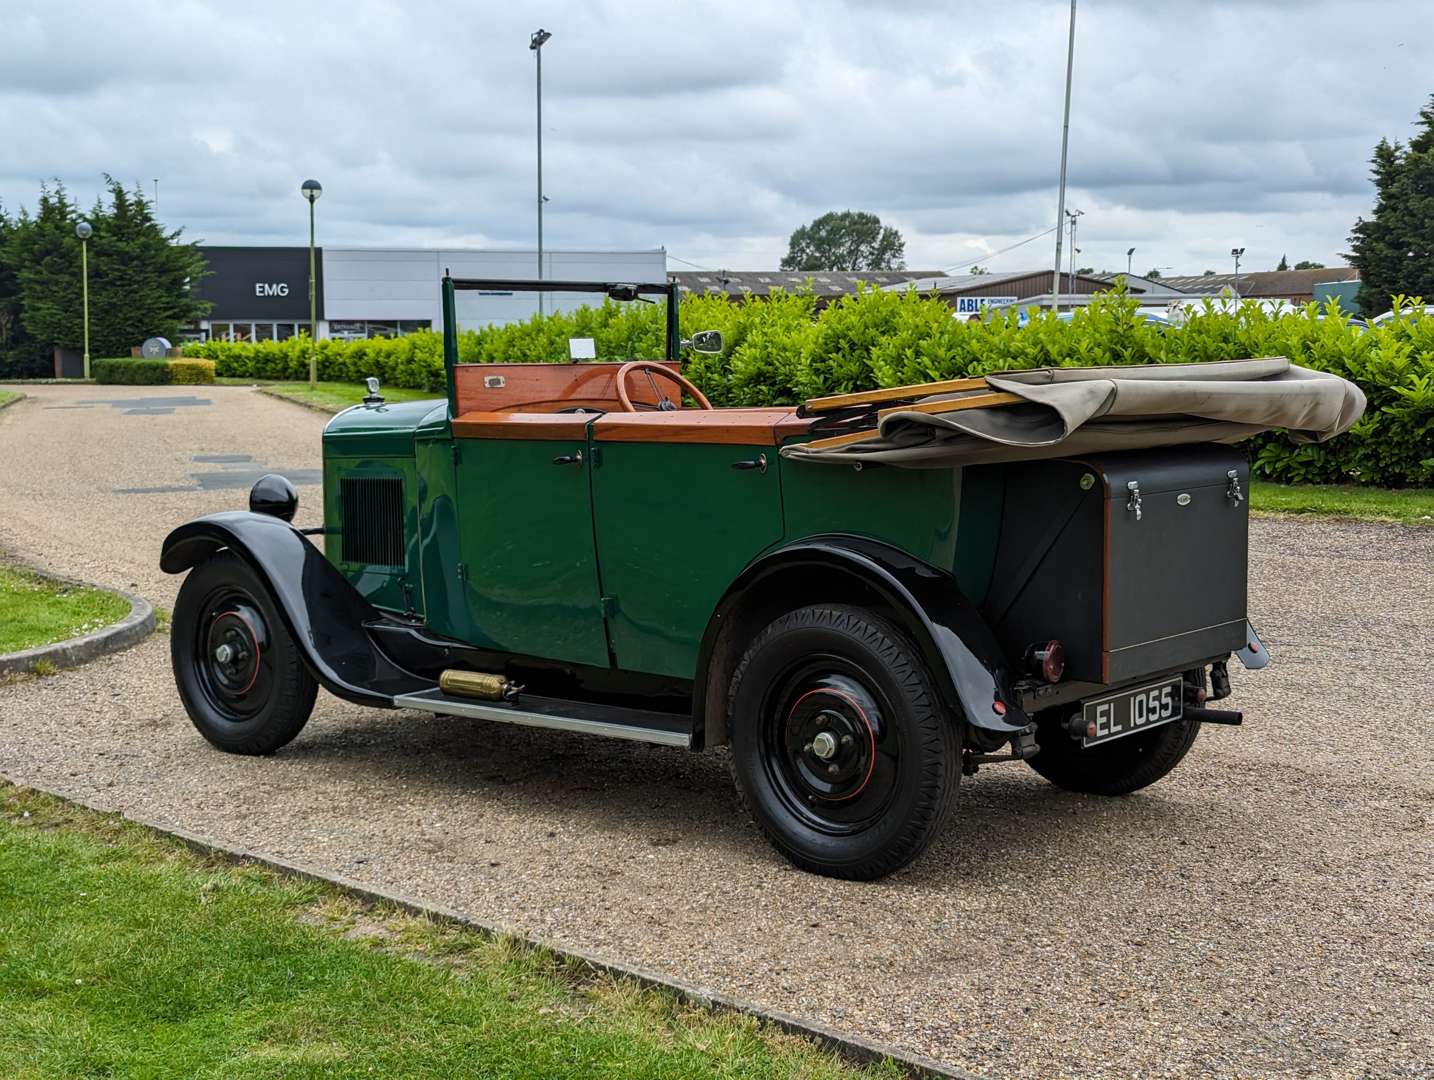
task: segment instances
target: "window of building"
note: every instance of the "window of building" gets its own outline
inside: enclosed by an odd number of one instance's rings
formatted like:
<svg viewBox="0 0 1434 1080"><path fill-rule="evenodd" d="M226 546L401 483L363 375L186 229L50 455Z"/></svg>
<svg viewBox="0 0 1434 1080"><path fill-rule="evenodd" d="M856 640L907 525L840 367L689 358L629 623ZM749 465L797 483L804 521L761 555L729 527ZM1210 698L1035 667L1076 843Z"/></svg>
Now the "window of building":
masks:
<svg viewBox="0 0 1434 1080"><path fill-rule="evenodd" d="M230 340L230 324L219 322L210 323L209 336L211 340L215 339L226 340Z"/></svg>
<svg viewBox="0 0 1434 1080"><path fill-rule="evenodd" d="M273 323L256 323L254 326L254 341L270 341L275 339L275 327Z"/></svg>

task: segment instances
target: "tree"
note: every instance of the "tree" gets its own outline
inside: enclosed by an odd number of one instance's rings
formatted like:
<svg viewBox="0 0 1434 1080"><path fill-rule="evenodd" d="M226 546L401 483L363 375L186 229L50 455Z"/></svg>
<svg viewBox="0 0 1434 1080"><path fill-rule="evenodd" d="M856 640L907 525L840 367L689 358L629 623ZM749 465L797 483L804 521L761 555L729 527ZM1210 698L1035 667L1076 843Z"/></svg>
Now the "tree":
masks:
<svg viewBox="0 0 1434 1080"><path fill-rule="evenodd" d="M141 191L129 192L107 176L108 207L99 199L86 219L94 229L88 245L91 355L99 356L127 355L130 348L150 336L176 337L181 327L196 320L208 310L208 304L192 297L191 285L207 273L204 260L194 244L179 243L180 230L168 234L157 224ZM80 242L74 231L81 215L60 182L42 186L34 217L24 210L8 230L3 262L14 268L20 325L26 335L47 350L54 346L79 350L83 343L83 320Z"/></svg>
<svg viewBox="0 0 1434 1080"><path fill-rule="evenodd" d="M1204 277L1215 276L1217 272L1213 269L1208 269L1208 268L1202 271L1202 276Z"/></svg>
<svg viewBox="0 0 1434 1080"><path fill-rule="evenodd" d="M969 270L969 274L973 276L984 276L989 275L989 268L978 265L973 265Z"/></svg>
<svg viewBox="0 0 1434 1080"><path fill-rule="evenodd" d="M1161 279L1162 275L1159 269L1152 268L1151 270L1147 271L1144 277L1151 280L1156 280Z"/></svg>
<svg viewBox="0 0 1434 1080"><path fill-rule="evenodd" d="M1293 270L1299 270L1325 269L1325 264L1316 261L1308 260L1302 260L1294 264Z"/></svg>
<svg viewBox="0 0 1434 1080"><path fill-rule="evenodd" d="M1290 269L1290 267L1286 256L1282 254L1281 260L1275 269L1278 271L1286 271Z"/></svg>
<svg viewBox="0 0 1434 1080"><path fill-rule="evenodd" d="M1434 95L1430 96L1415 125L1419 130L1406 146L1384 138L1376 145L1371 160L1371 174L1376 190L1373 217L1357 219L1350 236L1351 262L1360 271L1361 285L1357 301L1366 313L1375 314L1388 308L1394 295L1434 297Z"/></svg>
<svg viewBox="0 0 1434 1080"><path fill-rule="evenodd" d="M1094 274L1095 268L1091 266L1083 266L1077 268L1076 273L1078 275Z"/></svg>
<svg viewBox="0 0 1434 1080"><path fill-rule="evenodd" d="M882 225L877 215L849 210L824 214L791 234L788 252L780 264L783 271L851 271L904 269L904 240L897 229Z"/></svg>

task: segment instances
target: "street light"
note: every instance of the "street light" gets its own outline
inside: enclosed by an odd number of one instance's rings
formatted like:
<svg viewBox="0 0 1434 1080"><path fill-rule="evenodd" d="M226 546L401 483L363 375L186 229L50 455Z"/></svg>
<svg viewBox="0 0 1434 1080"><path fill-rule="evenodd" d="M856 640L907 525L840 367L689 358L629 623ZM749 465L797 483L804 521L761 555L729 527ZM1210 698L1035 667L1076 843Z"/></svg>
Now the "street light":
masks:
<svg viewBox="0 0 1434 1080"><path fill-rule="evenodd" d="M1052 310L1057 310L1059 299L1059 281L1062 246L1067 168L1067 158L1073 64L1073 56L1077 0L1071 0L1064 112L1062 139L1055 250L1052 295Z"/></svg>
<svg viewBox="0 0 1434 1080"><path fill-rule="evenodd" d="M1136 249L1133 246L1127 249L1127 277L1132 276L1132 264L1133 254Z"/></svg>
<svg viewBox="0 0 1434 1080"><path fill-rule="evenodd" d="M1069 287L1073 296L1075 292L1075 287L1074 283L1076 255L1078 251L1076 247L1077 217L1083 216L1083 211L1076 209L1066 212L1069 222L1071 247L1069 265Z"/></svg>
<svg viewBox="0 0 1434 1080"><path fill-rule="evenodd" d="M90 379L90 362L88 300L87 243L92 233L92 227L88 222L81 220L76 224L76 234L82 243L82 298L83 320L83 375L85 379Z"/></svg>
<svg viewBox="0 0 1434 1080"><path fill-rule="evenodd" d="M315 216L314 205L322 193L322 186L317 180L309 179L302 183L301 192L309 204L309 281L308 285L310 305L310 349L309 380L311 389L317 389L317 343L315 232Z"/></svg>
<svg viewBox="0 0 1434 1080"><path fill-rule="evenodd" d="M530 36L530 50L534 52L536 63L536 92L537 176L537 238L538 280L542 281L544 274L543 251L543 206L546 200L543 194L542 151L542 100L541 77L541 48L553 35L544 29L540 28ZM539 316L544 313L544 294L539 290L538 297Z"/></svg>
<svg viewBox="0 0 1434 1080"><path fill-rule="evenodd" d="M1245 247L1231 248L1231 254L1234 260L1234 294L1237 301L1240 297L1239 284L1239 266L1241 257L1245 254Z"/></svg>

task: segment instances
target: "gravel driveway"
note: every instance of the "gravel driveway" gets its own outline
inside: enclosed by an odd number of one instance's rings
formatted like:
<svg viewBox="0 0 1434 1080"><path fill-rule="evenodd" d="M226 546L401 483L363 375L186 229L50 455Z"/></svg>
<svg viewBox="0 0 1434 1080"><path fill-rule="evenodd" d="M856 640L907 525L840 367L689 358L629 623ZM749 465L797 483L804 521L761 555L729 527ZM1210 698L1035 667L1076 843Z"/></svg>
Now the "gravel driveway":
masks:
<svg viewBox="0 0 1434 1080"><path fill-rule="evenodd" d="M172 688L165 637L75 672L0 688L0 773L464 911L479 919L666 973L993 1076L1434 1077L1434 628L1434 529L1261 518L1253 530L1252 613L1276 660L1264 673L1232 672L1246 727L1206 729L1173 777L1131 798L1110 801L1059 792L1022 765L990 766L963 783L956 814L929 854L912 869L875 885L836 882L792 871L742 818L721 757L417 714L364 710L322 695L312 723L290 748L268 760L222 756L191 729ZM256 470L317 470L322 417L242 388L147 389L44 386L0 416L0 545L59 571L135 590L168 607L179 582L157 571L158 544L170 526L196 514L240 506ZM302 486L300 522L316 520L319 488Z"/></svg>

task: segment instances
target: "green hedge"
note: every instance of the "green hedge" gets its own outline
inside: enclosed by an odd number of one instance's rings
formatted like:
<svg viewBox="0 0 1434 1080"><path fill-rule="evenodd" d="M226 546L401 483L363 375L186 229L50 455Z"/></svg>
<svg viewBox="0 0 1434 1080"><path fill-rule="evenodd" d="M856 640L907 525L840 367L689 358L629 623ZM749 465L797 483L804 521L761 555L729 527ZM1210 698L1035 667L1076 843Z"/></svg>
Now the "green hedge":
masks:
<svg viewBox="0 0 1434 1080"><path fill-rule="evenodd" d="M125 385L197 385L214 383L217 364L213 360L189 358L100 358L92 361L91 373L95 383Z"/></svg>
<svg viewBox="0 0 1434 1080"><path fill-rule="evenodd" d="M96 383L104 384L143 385L161 385L170 383L169 362L165 359L102 358L92 360L91 373Z"/></svg>
<svg viewBox="0 0 1434 1080"><path fill-rule="evenodd" d="M682 301L681 320L684 330L720 329L727 343L722 355L688 355L685 372L717 406L789 404L814 396L1030 367L1191 362L1282 355L1304 366L1341 375L1359 384L1369 398L1368 412L1352 431L1325 445L1296 447L1276 434L1252 442L1257 471L1272 479L1297 482L1354 482L1396 486L1434 484L1434 319L1413 314L1365 332L1310 305L1294 315L1271 316L1249 301L1236 312L1221 312L1208 303L1179 327L1159 328L1137 316L1138 301L1116 288L1065 322L1044 311L1022 326L1015 311L979 323L955 319L946 304L914 293L867 290L819 310L811 293L776 293L767 301L733 304L721 297L691 296ZM661 356L664 318L661 306L608 304L458 335L461 362L566 361L569 336L593 337L600 360ZM387 384L439 392L443 389L441 336L431 330L394 339L318 343L320 378L353 382L374 374ZM310 341L301 337L283 342L245 343L211 342L186 348L186 354L213 359L219 376L291 379L306 378Z"/></svg>

